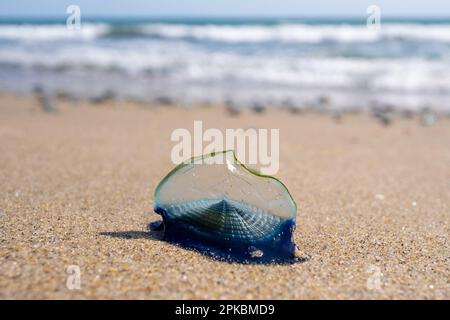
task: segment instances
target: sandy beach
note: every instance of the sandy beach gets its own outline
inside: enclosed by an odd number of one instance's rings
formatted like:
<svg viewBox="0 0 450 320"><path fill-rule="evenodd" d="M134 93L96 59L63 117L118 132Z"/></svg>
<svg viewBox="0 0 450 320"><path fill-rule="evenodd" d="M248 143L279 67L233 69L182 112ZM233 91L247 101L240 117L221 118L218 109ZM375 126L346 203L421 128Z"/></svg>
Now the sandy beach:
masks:
<svg viewBox="0 0 450 320"><path fill-rule="evenodd" d="M345 115L339 122L328 116L310 113L292 114L287 111L268 110L260 114L247 112L231 117L224 108L202 106L187 108L150 105L119 101L94 104L65 100L56 101L57 113L42 112L35 97L1 93L0 98L0 299L71 299L348 299L450 299L450 118L442 117L433 126L422 126L417 119L397 118L387 127L363 113ZM277 177L286 184L298 205L295 242L311 260L291 265L247 265L215 261L201 254L163 242L158 235L147 230L148 223L160 219L153 211L153 193L157 184L174 166L169 157L174 143L170 141L170 133L177 128L192 129L194 120L203 120L204 126L218 128L280 128L280 169ZM81 289L71 291L66 285L69 265L79 266L81 273Z"/></svg>

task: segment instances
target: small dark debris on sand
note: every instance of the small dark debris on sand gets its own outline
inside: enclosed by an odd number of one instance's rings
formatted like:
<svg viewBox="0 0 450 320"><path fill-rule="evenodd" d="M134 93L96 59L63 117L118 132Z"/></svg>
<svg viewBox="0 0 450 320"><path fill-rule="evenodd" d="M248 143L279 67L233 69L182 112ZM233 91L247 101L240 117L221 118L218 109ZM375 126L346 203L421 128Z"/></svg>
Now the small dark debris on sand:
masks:
<svg viewBox="0 0 450 320"><path fill-rule="evenodd" d="M261 114L265 112L266 110L266 106L262 105L264 104L258 103L254 103L251 108L252 111L257 114Z"/></svg>
<svg viewBox="0 0 450 320"><path fill-rule="evenodd" d="M169 106L174 105L174 102L170 97L166 96L160 96L155 98L155 102L159 105L165 106Z"/></svg>
<svg viewBox="0 0 450 320"><path fill-rule="evenodd" d="M241 109L232 99L228 98L224 100L225 108L225 109L228 115L232 117L235 117L240 115L242 110Z"/></svg>
<svg viewBox="0 0 450 320"><path fill-rule="evenodd" d="M108 102L113 101L116 99L116 94L111 90L106 90L106 91L99 95L90 99L90 102L94 104L103 104Z"/></svg>
<svg viewBox="0 0 450 320"><path fill-rule="evenodd" d="M43 111L49 113L53 113L57 112L57 109L49 94L45 92L43 88L39 86L35 86L33 90L34 94L35 94L37 99L38 99L39 105Z"/></svg>
<svg viewBox="0 0 450 320"><path fill-rule="evenodd" d="M388 126L392 124L392 114L394 109L391 105L385 104L382 105L377 103L378 102L373 102L371 108L371 113L373 117L379 121L382 125L387 126Z"/></svg>
<svg viewBox="0 0 450 320"><path fill-rule="evenodd" d="M72 94L62 90L58 90L55 95L56 99L64 101L72 102L76 102L79 100L76 96Z"/></svg>
<svg viewBox="0 0 450 320"><path fill-rule="evenodd" d="M292 100L288 99L286 99L281 103L281 107L286 110L290 113L295 114L299 114L302 112L301 108L300 108L294 104Z"/></svg>

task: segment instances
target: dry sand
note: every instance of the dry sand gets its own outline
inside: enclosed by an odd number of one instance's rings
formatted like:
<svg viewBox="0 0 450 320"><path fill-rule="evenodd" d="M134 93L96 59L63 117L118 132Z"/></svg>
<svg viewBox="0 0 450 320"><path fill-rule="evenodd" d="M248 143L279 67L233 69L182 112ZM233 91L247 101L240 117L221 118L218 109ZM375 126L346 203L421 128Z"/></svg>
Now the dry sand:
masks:
<svg viewBox="0 0 450 320"><path fill-rule="evenodd" d="M84 103L58 102L59 112L54 114L42 112L33 97L22 97L4 93L0 97L0 298L145 298L149 299L232 298L256 299L403 298L449 299L450 155L450 119L441 119L432 127L419 126L417 119L399 119L387 128L364 115L348 115L339 124L325 116L268 112L260 115L245 112L237 117L227 116L223 108L198 108L190 110L174 107L153 107L119 103L91 106ZM288 186L299 207L295 241L301 249L312 257L308 262L291 265L247 265L223 263L161 241L156 235L147 232L147 224L160 217L152 213L152 194L157 183L173 166L170 160L170 134L174 128L192 128L194 119L203 120L206 127L231 128L247 127L280 128L280 170L277 176ZM66 286L68 265L79 265L81 272L81 290L69 290Z"/></svg>

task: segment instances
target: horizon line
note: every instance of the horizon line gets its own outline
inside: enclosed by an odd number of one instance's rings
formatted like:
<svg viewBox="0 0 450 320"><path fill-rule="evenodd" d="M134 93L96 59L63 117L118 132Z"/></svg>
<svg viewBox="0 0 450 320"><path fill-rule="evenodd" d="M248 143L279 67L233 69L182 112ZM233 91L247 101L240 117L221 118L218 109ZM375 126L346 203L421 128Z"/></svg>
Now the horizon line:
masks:
<svg viewBox="0 0 450 320"><path fill-rule="evenodd" d="M179 14L144 15L134 14L127 15L113 14L108 15L100 14L81 14L86 18L107 18L128 19L132 18L145 19L162 19L160 18L169 19L309 19L313 18L318 19L357 19L368 16L366 14L354 15L356 14L342 15L330 15L320 14L314 15L310 14L306 15L231 15L193 15ZM401 15L391 14L393 15L382 15L382 19L450 19L450 15ZM30 15L6 15L4 16L0 15L0 19L26 19L28 18L39 19L60 18L67 17L67 14L53 15L54 14L48 15L28 14Z"/></svg>

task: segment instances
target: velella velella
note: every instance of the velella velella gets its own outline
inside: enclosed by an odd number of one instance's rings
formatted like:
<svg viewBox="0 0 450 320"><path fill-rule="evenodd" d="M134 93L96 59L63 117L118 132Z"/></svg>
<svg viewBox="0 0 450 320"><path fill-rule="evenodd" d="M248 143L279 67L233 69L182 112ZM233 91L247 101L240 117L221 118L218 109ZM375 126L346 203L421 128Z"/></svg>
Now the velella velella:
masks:
<svg viewBox="0 0 450 320"><path fill-rule="evenodd" d="M151 224L152 229L164 230L163 240L197 250L219 259L244 262L294 262L296 249L293 239L295 227L297 207L287 188L276 178L260 174L248 168L238 161L233 151L217 152L193 158L177 166L157 186L154 197L154 211L162 217L162 221Z"/></svg>

